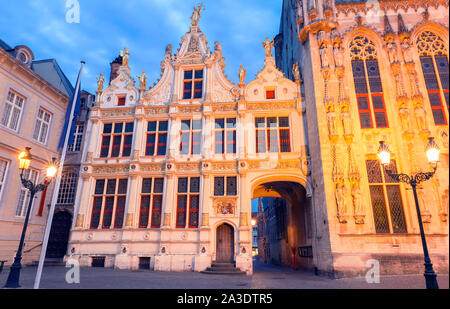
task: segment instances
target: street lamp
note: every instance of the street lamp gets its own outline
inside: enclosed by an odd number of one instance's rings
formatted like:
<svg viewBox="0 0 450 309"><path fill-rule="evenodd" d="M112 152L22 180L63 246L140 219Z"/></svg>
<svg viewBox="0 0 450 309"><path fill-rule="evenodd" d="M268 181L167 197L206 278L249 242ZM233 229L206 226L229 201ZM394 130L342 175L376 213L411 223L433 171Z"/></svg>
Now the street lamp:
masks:
<svg viewBox="0 0 450 309"><path fill-rule="evenodd" d="M425 270L424 274L426 281L426 285L427 289L439 289L434 270L429 255L424 231L420 209L417 194L417 185L422 182L429 180L435 173L437 169L437 164L439 160L439 155L440 151L439 148L432 137L431 137L425 149L428 161L433 168L433 172L417 173L416 175L398 174L393 173L389 168L390 162L390 151L387 145L382 141L380 141L380 146L378 150L378 156L387 174L395 180L409 184L413 188L414 197L419 224L424 255L425 264Z"/></svg>
<svg viewBox="0 0 450 309"><path fill-rule="evenodd" d="M32 158L30 151L32 149L28 147L24 151L20 153L18 157L19 161L19 167L21 171L20 175L22 184L24 187L30 191L30 197L20 241L18 249L13 264L11 265L9 275L5 287L10 288L15 288L20 287L19 282L20 273L21 267L22 251L28 223L33 201L35 194L46 189L58 171L58 167L55 158L52 159L52 163L46 168L46 176L41 184L35 184L30 180L24 178L24 171L29 169Z"/></svg>

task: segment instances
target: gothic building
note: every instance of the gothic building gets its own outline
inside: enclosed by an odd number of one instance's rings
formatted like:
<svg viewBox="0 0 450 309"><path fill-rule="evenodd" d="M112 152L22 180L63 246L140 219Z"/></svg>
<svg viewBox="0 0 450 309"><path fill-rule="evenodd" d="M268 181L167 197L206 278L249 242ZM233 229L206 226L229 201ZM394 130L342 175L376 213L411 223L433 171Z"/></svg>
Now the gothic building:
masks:
<svg viewBox="0 0 450 309"><path fill-rule="evenodd" d="M82 161L75 207L76 219L72 230L67 257L78 259L83 266L99 265L124 269L148 268L166 271L202 271L210 267L213 262L229 262L248 274L252 273L252 251L251 200L262 196L283 197L290 202L294 229L290 229L292 246L298 246L308 241L303 230L312 226L304 224L310 213L311 186L308 180L308 156L305 137L304 106L300 96L299 79L294 82L286 78L276 67L272 54L273 42L267 39L264 43L265 58L261 57L261 70L253 81L246 83L246 70L241 66L238 85L231 83L224 74L225 63L220 43L216 42L212 52L205 36L197 25L199 15L195 11L192 18L192 25L175 53L168 45L161 65L162 75L154 87L148 88L145 71L138 78L138 85L131 76L129 64L133 57L126 48L111 65L111 84L104 89L105 76L98 77L97 97L86 130L88 138Z"/></svg>
<svg viewBox="0 0 450 309"><path fill-rule="evenodd" d="M279 35L275 38L276 64L289 78L293 78L293 65L299 62L304 83L301 89L305 100L308 143L311 156L312 207L314 214L312 249L312 261L317 270L337 276L365 273L367 260L379 260L382 274L419 273L423 271L423 253L417 214L413 195L406 184L398 182L385 173L377 158L378 141L385 141L391 149L393 158L391 168L399 172L410 174L432 171L425 156L425 147L430 137L434 137L441 151L437 172L429 181L422 183L418 194L422 217L432 261L437 272L448 272L448 245L449 145L448 141L449 127L449 64L449 20L447 0L394 1L324 0L285 0Z"/></svg>

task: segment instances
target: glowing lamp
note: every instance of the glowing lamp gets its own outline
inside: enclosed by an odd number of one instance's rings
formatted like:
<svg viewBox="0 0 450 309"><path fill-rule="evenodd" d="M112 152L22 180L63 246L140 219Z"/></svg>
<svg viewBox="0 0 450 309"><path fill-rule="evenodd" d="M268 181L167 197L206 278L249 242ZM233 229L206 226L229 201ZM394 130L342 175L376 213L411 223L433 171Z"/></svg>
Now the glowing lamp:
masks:
<svg viewBox="0 0 450 309"><path fill-rule="evenodd" d="M430 136L429 141L426 147L426 153L429 163L434 164L438 164L436 163L440 160L439 159L440 150L433 137L431 137Z"/></svg>
<svg viewBox="0 0 450 309"><path fill-rule="evenodd" d="M391 155L390 151L388 147L384 142L385 141L380 141L380 146L378 150L378 156L383 166L384 165L389 165L390 163L390 155Z"/></svg>
<svg viewBox="0 0 450 309"><path fill-rule="evenodd" d="M256 225L256 221L257 220L253 219L251 221L252 226L255 226Z"/></svg>
<svg viewBox="0 0 450 309"><path fill-rule="evenodd" d="M58 168L56 163L56 159L54 158L53 158L51 165L47 167L46 172L48 174L46 174L48 178L53 178L56 174L58 172Z"/></svg>
<svg viewBox="0 0 450 309"><path fill-rule="evenodd" d="M32 157L30 152L31 148L30 147L26 147L26 149L20 153L18 157L19 161L19 168L22 169L28 169L31 162Z"/></svg>

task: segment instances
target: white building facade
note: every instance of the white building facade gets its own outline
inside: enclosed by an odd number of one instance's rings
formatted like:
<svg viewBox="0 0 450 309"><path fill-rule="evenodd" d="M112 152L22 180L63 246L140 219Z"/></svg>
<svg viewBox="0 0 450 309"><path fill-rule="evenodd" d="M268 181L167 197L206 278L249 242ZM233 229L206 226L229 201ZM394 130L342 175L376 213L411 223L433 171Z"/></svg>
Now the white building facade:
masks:
<svg viewBox="0 0 450 309"><path fill-rule="evenodd" d="M252 251L251 200L262 196L283 197L291 203L288 212L298 214L290 220L303 220L290 229L292 246L309 245L312 213L310 203L311 190L308 178L308 156L305 138L304 109L300 94L300 81L294 82L286 78L276 67L272 52L273 42L266 40L264 66L253 81L245 84L245 70L241 67L238 86L227 80L223 70L225 64L220 43L215 42L214 52L210 51L206 38L194 22L175 55L169 44L162 65L162 77L153 88L147 89L145 72L139 78L139 85L130 77L129 53L125 48L117 75L107 88L103 89L104 78L100 77L95 105L92 109L86 131L87 135L75 205L75 218L66 258L71 257L79 260L82 266L101 265L123 269L137 269L143 266L162 271L204 271L215 261L236 263L236 267L248 274L252 274Z"/></svg>

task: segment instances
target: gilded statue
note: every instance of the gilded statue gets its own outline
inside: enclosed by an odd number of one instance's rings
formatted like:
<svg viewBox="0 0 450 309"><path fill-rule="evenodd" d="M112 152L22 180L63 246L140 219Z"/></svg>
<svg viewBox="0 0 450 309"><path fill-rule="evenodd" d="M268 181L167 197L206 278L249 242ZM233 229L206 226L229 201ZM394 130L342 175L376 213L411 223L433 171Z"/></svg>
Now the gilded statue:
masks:
<svg viewBox="0 0 450 309"><path fill-rule="evenodd" d="M139 88L143 90L147 89L146 88L146 81L147 77L144 71L142 71L142 73L139 77L138 75L139 83Z"/></svg>
<svg viewBox="0 0 450 309"><path fill-rule="evenodd" d="M97 77L98 92L99 91L103 91L104 84L105 80L103 73L101 73L100 77Z"/></svg>
<svg viewBox="0 0 450 309"><path fill-rule="evenodd" d="M265 50L265 56L268 57L272 57L272 51L274 44L273 39L271 42L268 37L266 37L266 41L262 43L264 44L263 45Z"/></svg>
<svg viewBox="0 0 450 309"><path fill-rule="evenodd" d="M245 83L246 75L246 69L244 69L242 64L241 63L238 75L239 77L240 83Z"/></svg>
<svg viewBox="0 0 450 309"><path fill-rule="evenodd" d="M122 56L122 66L124 66L128 67L129 65L129 59L130 53L127 49L126 46L123 52L122 50L120 53L121 58Z"/></svg>

